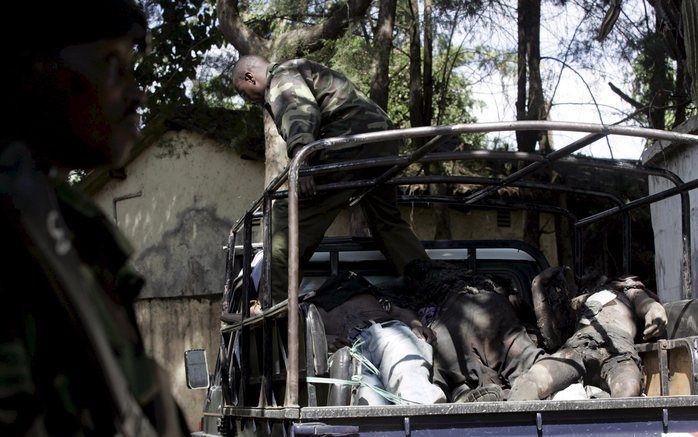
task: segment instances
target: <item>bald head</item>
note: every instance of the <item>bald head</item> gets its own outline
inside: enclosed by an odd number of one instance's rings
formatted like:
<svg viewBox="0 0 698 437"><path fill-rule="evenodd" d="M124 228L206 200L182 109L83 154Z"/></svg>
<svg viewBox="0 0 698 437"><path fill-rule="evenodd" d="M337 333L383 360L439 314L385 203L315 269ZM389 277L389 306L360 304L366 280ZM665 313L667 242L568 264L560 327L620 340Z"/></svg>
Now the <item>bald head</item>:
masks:
<svg viewBox="0 0 698 437"><path fill-rule="evenodd" d="M239 93L248 100L254 103L262 103L264 100L264 94L266 86L266 78L267 68L270 63L267 59L261 56L253 55L247 55L240 58L233 68L231 75L235 89Z"/></svg>

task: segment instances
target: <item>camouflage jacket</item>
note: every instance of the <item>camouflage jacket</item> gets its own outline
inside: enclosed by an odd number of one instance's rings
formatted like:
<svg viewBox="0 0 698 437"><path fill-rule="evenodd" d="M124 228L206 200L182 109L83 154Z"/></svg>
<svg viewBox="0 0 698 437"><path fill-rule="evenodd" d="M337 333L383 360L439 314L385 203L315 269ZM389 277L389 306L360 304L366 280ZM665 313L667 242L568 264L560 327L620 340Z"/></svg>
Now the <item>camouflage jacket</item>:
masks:
<svg viewBox="0 0 698 437"><path fill-rule="evenodd" d="M287 151L290 158L295 147L306 145L316 140L324 138L391 129L393 125L387 114L377 105L368 98L348 79L340 73L318 63L304 59L296 59L277 64L272 64L268 70L265 96L266 108L270 113L280 134L287 143ZM395 154L398 150L392 145L380 154Z"/></svg>
<svg viewBox="0 0 698 437"><path fill-rule="evenodd" d="M66 289L71 287L83 297L104 337L131 399L140 406L150 424L141 426L155 428L161 435L158 415L163 411L157 404L168 402L157 365L146 355L136 323L133 302L144 281L129 266L130 245L91 200L63 182L51 180L33 168L33 160L25 147L12 145L0 147L0 223L6 235L3 247L6 262L0 263L0 290L5 301L0 307L0 435L62 435L66 436L134 434L139 432L124 433L119 423L123 418L112 394L112 388L90 335L85 335L90 326L80 319L78 305L67 297ZM72 282L66 282L58 270L71 272ZM35 222L45 229L44 233L35 233Z"/></svg>

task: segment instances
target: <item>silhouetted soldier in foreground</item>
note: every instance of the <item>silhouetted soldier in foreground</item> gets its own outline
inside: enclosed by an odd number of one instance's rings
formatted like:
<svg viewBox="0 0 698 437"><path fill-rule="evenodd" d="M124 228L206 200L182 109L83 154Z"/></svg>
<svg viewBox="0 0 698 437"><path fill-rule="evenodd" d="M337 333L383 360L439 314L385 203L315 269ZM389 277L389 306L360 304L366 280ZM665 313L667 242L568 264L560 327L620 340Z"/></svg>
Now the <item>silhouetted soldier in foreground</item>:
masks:
<svg viewBox="0 0 698 437"><path fill-rule="evenodd" d="M144 15L131 0L76 1L64 2L11 2L5 5L2 43L6 60L1 73L7 101L0 143L0 221L4 236L0 283L3 300L0 319L0 435L123 436L186 435L181 415L167 389L167 381L154 362L146 356L136 322L132 304L144 281L128 267L129 245L92 201L66 184L64 170L122 166L137 137L140 120L136 111L144 96L132 77L134 48L144 49L147 25ZM20 34L8 21L22 21L26 26Z"/></svg>

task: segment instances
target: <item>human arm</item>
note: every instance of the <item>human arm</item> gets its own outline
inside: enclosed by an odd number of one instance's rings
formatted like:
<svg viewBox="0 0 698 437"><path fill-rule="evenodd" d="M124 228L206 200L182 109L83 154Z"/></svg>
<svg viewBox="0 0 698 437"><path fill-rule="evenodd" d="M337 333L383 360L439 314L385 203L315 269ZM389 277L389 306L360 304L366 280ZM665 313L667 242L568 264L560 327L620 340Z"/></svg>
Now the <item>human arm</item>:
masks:
<svg viewBox="0 0 698 437"><path fill-rule="evenodd" d="M667 315L665 310L654 293L645 289L644 285L631 276L623 281L615 281L613 286L622 287L623 291L632 303L634 312L637 317L644 322L643 340L647 340L662 335L665 331L667 323Z"/></svg>
<svg viewBox="0 0 698 437"><path fill-rule="evenodd" d="M287 144L287 155L293 159L302 147L316 140L319 134L321 118L321 111L313 93L299 70L290 66L280 65L274 72L269 86L268 103L275 123L280 134ZM299 194L302 199L316 194L316 187L312 176L299 177Z"/></svg>
<svg viewBox="0 0 698 437"><path fill-rule="evenodd" d="M283 64L275 69L271 78L267 100L275 123L280 134L287 144L287 153L291 158L297 153L297 149L314 141L318 138L321 120L321 111L313 93L298 69Z"/></svg>
<svg viewBox="0 0 698 437"><path fill-rule="evenodd" d="M431 344L436 339L434 332L429 328L423 325L414 311L392 304L389 312L389 316L404 323L409 326L414 334Z"/></svg>

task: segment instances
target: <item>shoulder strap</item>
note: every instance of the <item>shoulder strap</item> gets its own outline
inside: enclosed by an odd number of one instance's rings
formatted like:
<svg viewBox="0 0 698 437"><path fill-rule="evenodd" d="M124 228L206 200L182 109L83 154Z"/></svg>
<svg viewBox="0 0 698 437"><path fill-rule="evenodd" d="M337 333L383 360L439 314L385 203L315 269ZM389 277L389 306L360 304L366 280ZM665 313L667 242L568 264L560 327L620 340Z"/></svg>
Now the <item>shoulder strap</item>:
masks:
<svg viewBox="0 0 698 437"><path fill-rule="evenodd" d="M14 207L29 248L47 275L57 281L56 291L74 314L93 349L101 369L118 415L117 426L124 437L138 436L153 437L157 435L152 425L129 390L129 386L113 353L102 325L88 296L98 296L101 292L94 279L85 270L71 243L67 228L60 213L55 196L44 175L35 170L30 156L25 147L14 143L3 150L0 162L4 170L10 168L11 172L3 171L0 193L10 199Z"/></svg>

